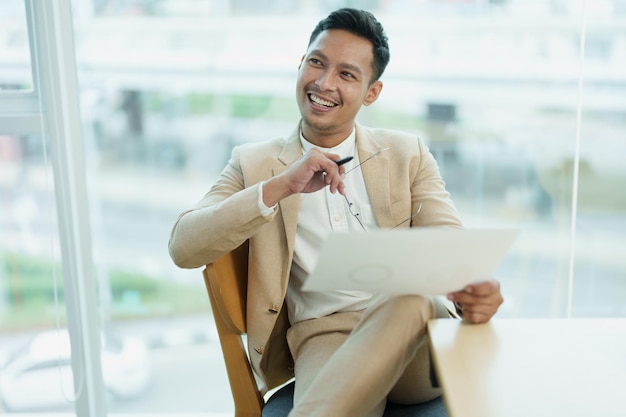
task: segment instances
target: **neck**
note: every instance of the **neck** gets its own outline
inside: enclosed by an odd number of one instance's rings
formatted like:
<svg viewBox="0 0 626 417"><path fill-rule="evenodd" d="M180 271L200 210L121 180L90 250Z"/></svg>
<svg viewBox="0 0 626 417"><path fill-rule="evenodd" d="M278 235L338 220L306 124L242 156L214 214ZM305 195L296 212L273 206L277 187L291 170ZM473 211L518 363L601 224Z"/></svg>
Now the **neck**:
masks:
<svg viewBox="0 0 626 417"><path fill-rule="evenodd" d="M309 142L317 146L324 148L332 148L338 145L348 138L354 129L354 125L350 126L349 129L337 129L325 131L320 131L314 128L313 128L303 121L301 127L302 136Z"/></svg>

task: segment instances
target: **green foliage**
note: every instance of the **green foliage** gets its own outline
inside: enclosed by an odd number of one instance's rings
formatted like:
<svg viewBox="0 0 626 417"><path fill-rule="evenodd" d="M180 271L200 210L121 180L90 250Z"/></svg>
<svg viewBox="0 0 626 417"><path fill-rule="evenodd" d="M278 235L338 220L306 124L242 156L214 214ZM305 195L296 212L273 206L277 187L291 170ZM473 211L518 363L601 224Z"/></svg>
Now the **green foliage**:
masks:
<svg viewBox="0 0 626 417"><path fill-rule="evenodd" d="M252 118L260 117L270 106L272 98L268 96L258 97L260 96L232 96L232 113L233 117Z"/></svg>
<svg viewBox="0 0 626 417"><path fill-rule="evenodd" d="M143 98L145 108L148 112L157 113L175 114L183 109L183 113L187 112L194 115L217 114L229 115L235 118L257 118L262 116L269 119L281 118L287 115L292 116L293 107L293 101L265 96L229 95L220 95L204 93L193 93L182 96L170 96L159 94L145 93ZM285 108L292 110L285 112Z"/></svg>
<svg viewBox="0 0 626 417"><path fill-rule="evenodd" d="M63 295L62 286L62 274L60 264L47 261L37 258L33 258L17 254L6 254L5 273L1 275L8 277L5 280L5 293L6 301L11 305L32 303L37 304L53 301L55 289L54 282L56 276L57 283L57 296L61 299Z"/></svg>
<svg viewBox="0 0 626 417"><path fill-rule="evenodd" d="M60 264L41 259L13 253L0 254L0 268L4 269L0 274L3 286L0 295L4 300L5 309L0 312L0 327L5 329L44 326L55 322L57 316L64 317L65 313L62 269ZM132 271L116 269L111 271L108 276L98 278L110 280L106 286L110 291L111 304L107 306L99 305L115 318L145 317L154 315L191 313L208 310L208 298L200 277L194 285L176 283L160 277L155 277Z"/></svg>
<svg viewBox="0 0 626 417"><path fill-rule="evenodd" d="M188 96L189 110L191 114L205 114L213 112L216 104L216 96L212 94L193 93Z"/></svg>
<svg viewBox="0 0 626 417"><path fill-rule="evenodd" d="M152 295L157 293L159 289L158 281L146 275L134 273L128 271L116 270L112 270L110 276L110 286L112 294L114 300L118 300L127 292L132 291L147 295Z"/></svg>

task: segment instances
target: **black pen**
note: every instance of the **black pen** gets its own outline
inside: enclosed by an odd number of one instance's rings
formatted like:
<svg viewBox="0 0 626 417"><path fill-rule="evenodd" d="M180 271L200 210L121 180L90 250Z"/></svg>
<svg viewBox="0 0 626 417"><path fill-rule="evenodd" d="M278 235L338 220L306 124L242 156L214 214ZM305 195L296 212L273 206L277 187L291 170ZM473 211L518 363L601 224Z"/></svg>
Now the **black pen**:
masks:
<svg viewBox="0 0 626 417"><path fill-rule="evenodd" d="M340 166L346 163L351 161L353 158L353 156L347 156L345 157L340 159L334 162L338 165L336 166Z"/></svg>

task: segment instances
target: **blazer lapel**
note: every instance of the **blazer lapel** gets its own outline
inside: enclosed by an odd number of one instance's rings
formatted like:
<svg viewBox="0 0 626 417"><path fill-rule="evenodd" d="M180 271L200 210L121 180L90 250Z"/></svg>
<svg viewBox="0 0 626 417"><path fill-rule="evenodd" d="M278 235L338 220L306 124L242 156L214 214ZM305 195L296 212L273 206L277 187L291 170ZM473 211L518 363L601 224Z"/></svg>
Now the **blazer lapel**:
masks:
<svg viewBox="0 0 626 417"><path fill-rule="evenodd" d="M394 226L394 222L391 207L389 153L382 151L383 147L378 144L370 130L356 123L356 142L358 151L359 159L361 163L368 158L372 158L361 166L363 177L374 215L379 227L384 228L389 228Z"/></svg>
<svg viewBox="0 0 626 417"><path fill-rule="evenodd" d="M288 253L293 253L295 240L299 209L300 197L296 194L280 201L279 206L285 227L285 231ZM300 141L299 123L297 127L288 138L281 152L278 157L279 164L273 170L273 175L276 176L283 172L293 163L302 156L302 149Z"/></svg>

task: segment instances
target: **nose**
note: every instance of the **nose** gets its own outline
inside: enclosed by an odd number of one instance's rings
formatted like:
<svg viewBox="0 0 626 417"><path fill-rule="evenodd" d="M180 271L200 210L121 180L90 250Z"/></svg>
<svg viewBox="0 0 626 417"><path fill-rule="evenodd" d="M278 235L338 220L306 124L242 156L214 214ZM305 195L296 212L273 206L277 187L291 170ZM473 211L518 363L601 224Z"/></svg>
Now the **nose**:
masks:
<svg viewBox="0 0 626 417"><path fill-rule="evenodd" d="M336 88L336 79L332 70L327 70L320 73L316 81L316 85L320 88L320 91L334 91Z"/></svg>

